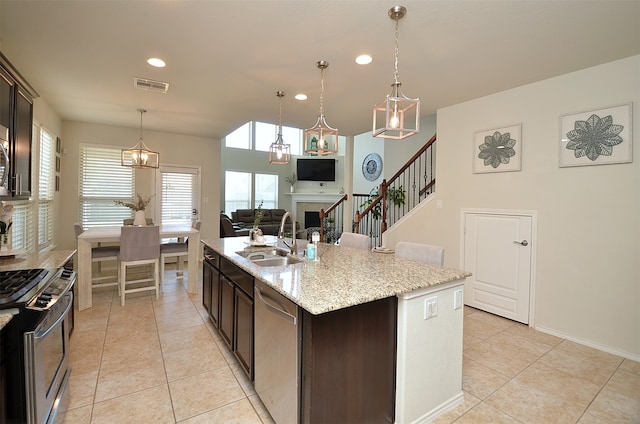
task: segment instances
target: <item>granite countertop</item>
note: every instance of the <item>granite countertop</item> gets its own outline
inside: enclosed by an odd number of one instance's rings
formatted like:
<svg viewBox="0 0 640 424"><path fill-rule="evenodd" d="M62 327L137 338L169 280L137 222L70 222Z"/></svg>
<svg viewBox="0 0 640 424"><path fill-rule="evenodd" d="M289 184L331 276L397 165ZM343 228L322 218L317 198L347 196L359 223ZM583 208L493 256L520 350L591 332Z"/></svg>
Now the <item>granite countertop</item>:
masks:
<svg viewBox="0 0 640 424"><path fill-rule="evenodd" d="M19 254L14 257L0 257L0 271L8 271L34 269L38 268L49 269L58 269L71 259L77 250L50 250L50 251ZM8 310L0 311L0 330L10 322L14 314L19 312L13 308Z"/></svg>
<svg viewBox="0 0 640 424"><path fill-rule="evenodd" d="M46 269L56 269L62 267L65 263L71 259L76 252L76 250L51 250L43 252L35 252L15 255L15 257L0 257L0 271L4 271L21 270L41 268Z"/></svg>
<svg viewBox="0 0 640 424"><path fill-rule="evenodd" d="M320 314L393 296L466 278L472 273L455 269L430 265L397 257L393 254L372 252L371 251L319 243L318 248L318 261L309 261L301 255L307 240L298 240L298 257L302 259L301 263L285 266L261 267L236 253L240 251L256 251L267 248L248 246L248 237L229 237L218 239L203 239L202 243L224 256L244 270L261 280L312 314ZM288 249L279 239L276 246Z"/></svg>

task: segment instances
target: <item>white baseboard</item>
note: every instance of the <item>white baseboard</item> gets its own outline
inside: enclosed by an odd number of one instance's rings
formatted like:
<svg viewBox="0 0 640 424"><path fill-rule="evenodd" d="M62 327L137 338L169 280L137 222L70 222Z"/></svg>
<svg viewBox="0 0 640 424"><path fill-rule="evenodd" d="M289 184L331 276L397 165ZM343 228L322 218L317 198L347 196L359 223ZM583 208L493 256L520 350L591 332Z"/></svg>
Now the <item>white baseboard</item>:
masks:
<svg viewBox="0 0 640 424"><path fill-rule="evenodd" d="M632 360L640 362L640 355L612 348L608 346L604 345L588 340L579 338L551 329L541 326L535 326L534 328L539 331L548 334L558 337L583 345L596 349Z"/></svg>
<svg viewBox="0 0 640 424"><path fill-rule="evenodd" d="M443 414L453 409L464 402L464 395L463 390L459 393L436 407L415 420L410 424L426 424L430 423L438 417ZM396 424L399 424L396 420Z"/></svg>

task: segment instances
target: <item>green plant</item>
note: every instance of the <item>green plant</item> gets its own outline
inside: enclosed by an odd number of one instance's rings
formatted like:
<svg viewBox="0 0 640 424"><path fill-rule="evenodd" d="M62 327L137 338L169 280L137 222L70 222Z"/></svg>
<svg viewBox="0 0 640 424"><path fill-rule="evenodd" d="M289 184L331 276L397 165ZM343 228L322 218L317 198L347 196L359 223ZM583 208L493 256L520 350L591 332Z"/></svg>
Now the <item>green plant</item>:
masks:
<svg viewBox="0 0 640 424"><path fill-rule="evenodd" d="M400 206L404 204L406 200L406 195L402 185L397 188L388 187L386 191L386 200L388 200L395 206ZM370 191L368 199L359 206L367 208L373 201L379 197L379 185ZM378 219L382 216L381 209L381 203L383 202L379 202L372 208L371 212L374 219Z"/></svg>
<svg viewBox="0 0 640 424"><path fill-rule="evenodd" d="M289 184L293 186L296 183L297 179L297 177L295 171L291 176L287 176L286 179L286 180Z"/></svg>
<svg viewBox="0 0 640 424"><path fill-rule="evenodd" d="M127 207L135 211L144 211L150 202L151 198L144 198L141 194L137 193L137 200L135 203L120 201L122 200L114 200L114 204Z"/></svg>
<svg viewBox="0 0 640 424"><path fill-rule="evenodd" d="M262 200L255 212L254 218L254 222L253 227L256 228L259 226L261 221L264 216L264 212L262 208L263 206L263 202Z"/></svg>

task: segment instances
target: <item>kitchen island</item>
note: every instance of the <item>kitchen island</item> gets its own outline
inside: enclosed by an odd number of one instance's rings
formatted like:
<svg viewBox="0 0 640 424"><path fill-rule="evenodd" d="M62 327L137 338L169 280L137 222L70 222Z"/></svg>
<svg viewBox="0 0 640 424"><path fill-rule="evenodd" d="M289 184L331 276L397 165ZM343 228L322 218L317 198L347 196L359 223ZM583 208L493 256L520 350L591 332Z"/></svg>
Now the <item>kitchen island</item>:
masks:
<svg viewBox="0 0 640 424"><path fill-rule="evenodd" d="M379 253L324 244L318 246L317 261L309 261L302 257L305 241L299 240L298 263L281 266L260 266L246 257L249 253L271 248L250 246L246 236L202 241L205 246L205 261L215 259L219 265L220 284L204 288L204 302L213 313L212 321L222 332L224 295L216 298L215 293L224 293L227 274L236 272L254 278L296 305L298 309L299 337L297 371L298 421L303 422L329 422L332 418L358 422L426 422L462 402L462 287L468 272L425 264L396 257L392 254ZM254 358L250 351L253 346L247 335L233 333L228 343L252 379ZM236 312L253 313L246 305L253 305L253 288L243 283L236 286ZM256 317L255 341L264 336L262 323ZM205 265L205 286L212 275ZM235 329L239 332L248 325L235 323ZM281 348L274 338L273 349ZM255 358L256 368L260 362Z"/></svg>

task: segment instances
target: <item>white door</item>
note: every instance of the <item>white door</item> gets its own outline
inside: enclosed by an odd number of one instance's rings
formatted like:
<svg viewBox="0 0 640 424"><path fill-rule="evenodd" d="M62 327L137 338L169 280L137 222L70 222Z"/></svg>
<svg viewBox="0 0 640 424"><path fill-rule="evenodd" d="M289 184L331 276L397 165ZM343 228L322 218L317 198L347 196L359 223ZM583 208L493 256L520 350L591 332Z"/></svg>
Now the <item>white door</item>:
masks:
<svg viewBox="0 0 640 424"><path fill-rule="evenodd" d="M489 312L524 323L529 323L530 292L531 288L533 220L535 216L531 214L473 213L464 212L464 269L474 274L465 281L465 304Z"/></svg>
<svg viewBox="0 0 640 424"><path fill-rule="evenodd" d="M200 190L200 168L195 166L170 166L162 165L156 176L156 190L158 202L156 206L156 212L155 221L161 224L191 224L191 222L199 220Z"/></svg>

